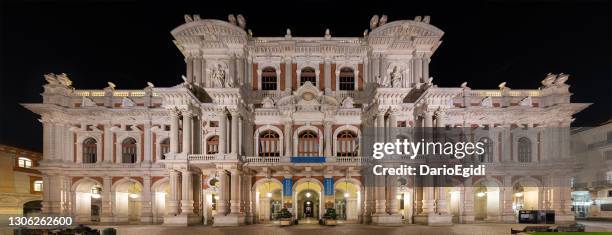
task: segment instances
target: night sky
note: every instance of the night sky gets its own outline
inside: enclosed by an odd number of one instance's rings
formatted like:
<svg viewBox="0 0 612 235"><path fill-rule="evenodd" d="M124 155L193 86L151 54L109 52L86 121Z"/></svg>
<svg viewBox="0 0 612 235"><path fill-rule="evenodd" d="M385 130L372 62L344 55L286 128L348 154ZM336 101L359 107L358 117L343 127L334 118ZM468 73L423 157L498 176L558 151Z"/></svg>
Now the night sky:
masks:
<svg viewBox="0 0 612 235"><path fill-rule="evenodd" d="M284 36L286 28L291 28L293 36L323 36L326 27L330 29L333 36L361 36L373 14L387 14L390 20L413 19L417 15L432 15L431 23L444 31L443 43L432 58L430 73L438 86L458 86L466 80L473 89L496 89L498 84L505 81L510 88L536 89L548 72L569 74L573 102L595 103L577 116L573 126L593 126L608 120L612 112L611 5L610 1L501 1L478 1L467 4L458 2L408 1L389 2L379 1L302 1L288 0L280 2L249 1L244 3L229 0L155 3L151 1L49 1L3 1L0 5L0 100L2 107L0 117L0 143L36 150L42 150L42 129L36 115L21 107L19 103L42 102L43 73L67 73L77 89L102 89L108 80L114 82L118 89L141 89L150 81L159 86L170 86L182 82L180 75L184 73L184 63L181 55L171 41L170 31L184 22L183 14L200 14L202 18L227 19L227 14L243 14L247 20L247 27L253 30L255 36Z"/></svg>

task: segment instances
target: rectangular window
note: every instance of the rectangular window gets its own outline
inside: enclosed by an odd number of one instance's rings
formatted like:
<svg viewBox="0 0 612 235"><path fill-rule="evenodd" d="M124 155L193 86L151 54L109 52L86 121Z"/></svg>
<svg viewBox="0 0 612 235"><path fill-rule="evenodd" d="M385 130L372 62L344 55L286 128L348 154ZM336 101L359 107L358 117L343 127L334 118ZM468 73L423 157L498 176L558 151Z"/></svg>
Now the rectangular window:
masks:
<svg viewBox="0 0 612 235"><path fill-rule="evenodd" d="M355 90L355 88L354 77L350 76L352 77L346 76L348 77L342 77L342 75L339 79L339 89L342 90Z"/></svg>
<svg viewBox="0 0 612 235"><path fill-rule="evenodd" d="M277 90L277 86L276 77L274 76L265 76L263 77L262 78L262 90Z"/></svg>
<svg viewBox="0 0 612 235"><path fill-rule="evenodd" d="M32 166L32 161L30 159L23 157L19 157L18 160L18 166L22 168L31 168Z"/></svg>
<svg viewBox="0 0 612 235"><path fill-rule="evenodd" d="M41 180L37 180L33 182L33 191L38 192L42 192L43 188L43 181Z"/></svg>

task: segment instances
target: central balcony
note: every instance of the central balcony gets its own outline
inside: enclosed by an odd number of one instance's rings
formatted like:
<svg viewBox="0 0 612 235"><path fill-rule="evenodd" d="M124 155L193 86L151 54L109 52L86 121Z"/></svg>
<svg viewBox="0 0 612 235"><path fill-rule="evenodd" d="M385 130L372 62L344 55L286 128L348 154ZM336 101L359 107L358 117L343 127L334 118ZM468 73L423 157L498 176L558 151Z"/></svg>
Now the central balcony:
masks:
<svg viewBox="0 0 612 235"><path fill-rule="evenodd" d="M233 162L240 161L249 165L268 165L272 163L283 165L288 164L322 164L345 165L360 165L370 160L366 157L357 156L353 157L346 156L340 157L333 157L311 156L307 157L299 156L290 157L268 156L244 156L238 159L235 155L229 154L190 154L188 157L189 162L197 164L209 164L225 162Z"/></svg>

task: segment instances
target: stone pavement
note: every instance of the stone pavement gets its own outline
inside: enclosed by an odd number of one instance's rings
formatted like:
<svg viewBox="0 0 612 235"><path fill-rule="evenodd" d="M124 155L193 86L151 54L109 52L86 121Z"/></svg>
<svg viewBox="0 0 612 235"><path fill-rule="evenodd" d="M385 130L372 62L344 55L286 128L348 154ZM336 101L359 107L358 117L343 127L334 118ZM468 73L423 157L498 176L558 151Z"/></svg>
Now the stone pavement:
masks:
<svg viewBox="0 0 612 235"><path fill-rule="evenodd" d="M260 224L237 227L226 227L222 228L207 226L176 227L157 225L131 225L109 226L91 226L101 230L108 227L117 227L119 235L187 235L191 234L222 235L240 235L244 234L253 235L305 235L309 234L322 235L405 235L409 234L438 235L449 235L453 234L466 235L487 235L510 234L510 228L521 229L527 225L511 224L504 224L482 223L480 224L455 224L451 226L437 227L408 224L400 226L381 226L354 224L342 224L332 227L326 227L313 224L282 227L276 224ZM601 232L610 232L612 235L612 222L604 221L578 221L586 226L586 231ZM0 227L0 235L13 235L12 229Z"/></svg>
<svg viewBox="0 0 612 235"><path fill-rule="evenodd" d="M487 235L510 234L510 228L521 229L526 225L512 224L482 224L456 224L451 226L437 227L408 224L394 227L354 224L341 224L337 226L329 227L317 225L301 225L285 227L281 227L275 224L264 224L250 225L238 227L226 227L222 228L207 226L177 227L173 227L157 225L125 225L116 227L119 235L159 235L172 234L185 235L190 234L223 235L240 235L244 234L253 235L282 235L286 234L295 235L304 235L308 234L323 235L383 235L387 234L394 235L416 234L431 235L448 235L452 234L467 235ZM588 231L612 232L612 223L608 222L594 222L590 221L585 223Z"/></svg>

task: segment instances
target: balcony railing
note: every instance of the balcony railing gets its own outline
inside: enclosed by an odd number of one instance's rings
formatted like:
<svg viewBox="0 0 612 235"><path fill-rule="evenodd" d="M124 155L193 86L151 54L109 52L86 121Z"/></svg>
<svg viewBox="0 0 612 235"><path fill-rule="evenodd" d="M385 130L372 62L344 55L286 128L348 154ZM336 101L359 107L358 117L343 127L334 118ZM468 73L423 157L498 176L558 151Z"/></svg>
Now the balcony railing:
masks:
<svg viewBox="0 0 612 235"><path fill-rule="evenodd" d="M264 157L256 156L254 157L245 157L245 162L250 163L276 163L280 162L280 158L282 157L274 157L268 156Z"/></svg>

